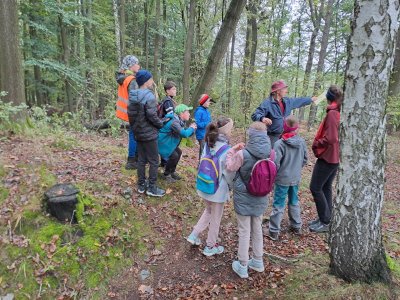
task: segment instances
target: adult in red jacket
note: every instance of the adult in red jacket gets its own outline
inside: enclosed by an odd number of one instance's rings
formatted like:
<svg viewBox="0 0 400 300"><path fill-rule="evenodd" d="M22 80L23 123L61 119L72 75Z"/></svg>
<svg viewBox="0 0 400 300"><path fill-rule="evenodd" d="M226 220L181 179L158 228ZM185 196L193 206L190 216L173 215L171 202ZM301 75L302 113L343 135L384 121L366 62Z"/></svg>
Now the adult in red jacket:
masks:
<svg viewBox="0 0 400 300"><path fill-rule="evenodd" d="M309 222L309 227L312 232L328 232L332 213L332 184L337 172L339 164L339 134L340 112L340 107L343 100L343 91L337 85L332 85L328 90L326 96L328 102L327 113L319 128L314 140L312 147L313 152L317 159L313 172L310 184L310 189L315 202L318 215L318 219L313 221Z"/></svg>

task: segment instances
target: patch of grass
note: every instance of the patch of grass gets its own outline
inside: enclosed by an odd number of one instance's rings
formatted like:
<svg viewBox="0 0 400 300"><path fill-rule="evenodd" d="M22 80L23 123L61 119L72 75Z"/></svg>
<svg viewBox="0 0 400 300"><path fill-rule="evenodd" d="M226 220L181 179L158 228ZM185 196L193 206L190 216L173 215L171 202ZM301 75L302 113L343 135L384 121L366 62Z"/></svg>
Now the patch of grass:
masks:
<svg viewBox="0 0 400 300"><path fill-rule="evenodd" d="M393 275L398 278L400 279L400 263L393 259L388 255L386 255L386 259L390 270L391 270Z"/></svg>
<svg viewBox="0 0 400 300"><path fill-rule="evenodd" d="M397 299L400 292L398 288L394 288L380 283L367 284L357 283L348 283L334 276L329 274L329 257L326 255L308 255L298 262L292 274L285 279L285 285L281 299Z"/></svg>
<svg viewBox="0 0 400 300"><path fill-rule="evenodd" d="M0 164L0 179L1 179L6 176L7 173L3 165L4 164Z"/></svg>
<svg viewBox="0 0 400 300"><path fill-rule="evenodd" d="M0 184L0 205L6 200L9 194L9 193L8 189L4 187Z"/></svg>
<svg viewBox="0 0 400 300"><path fill-rule="evenodd" d="M52 147L58 148L64 150L70 150L75 148L80 145L79 144L77 140L74 137L67 135L63 134L55 135L55 139L51 144Z"/></svg>
<svg viewBox="0 0 400 300"><path fill-rule="evenodd" d="M195 145L195 143L192 138L184 138L181 140L180 147L186 147L193 148Z"/></svg>
<svg viewBox="0 0 400 300"><path fill-rule="evenodd" d="M57 183L57 179L55 175L54 175L49 171L45 165L41 165L38 172L39 172L40 183L42 187L47 188L52 186Z"/></svg>

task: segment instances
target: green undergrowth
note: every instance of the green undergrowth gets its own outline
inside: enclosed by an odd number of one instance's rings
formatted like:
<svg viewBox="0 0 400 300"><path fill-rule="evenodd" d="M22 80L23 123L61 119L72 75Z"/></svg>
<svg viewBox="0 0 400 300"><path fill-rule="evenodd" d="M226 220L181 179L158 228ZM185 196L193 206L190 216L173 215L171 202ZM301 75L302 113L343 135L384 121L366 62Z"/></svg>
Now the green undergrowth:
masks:
<svg viewBox="0 0 400 300"><path fill-rule="evenodd" d="M329 259L328 255L320 255L308 254L295 264L290 275L285 278L284 284L284 288L280 289L278 298L283 299L383 299L399 299L400 295L400 290L398 285L388 286L381 283L366 284L362 283L348 283L334 276L329 274ZM393 275L397 281L400 279L399 274L394 272L389 262L389 267L392 269ZM399 268L393 260L395 268ZM274 291L268 290L267 295Z"/></svg>
<svg viewBox="0 0 400 300"><path fill-rule="evenodd" d="M61 223L48 215L41 209L39 201L36 206L27 206L20 216L12 225L15 236L24 237L29 240L27 246L12 244L6 244L2 249L0 256L0 295L14 293L16 299L32 299L41 297L43 299L55 299L67 287L68 293L78 298L102 299L102 295L106 295L108 281L122 269L132 264L135 255L143 255L147 249L142 237L151 233L144 217L134 208L121 199L106 200L92 197L86 191L94 186L82 184L76 211L77 224ZM43 180L48 180L46 175Z"/></svg>

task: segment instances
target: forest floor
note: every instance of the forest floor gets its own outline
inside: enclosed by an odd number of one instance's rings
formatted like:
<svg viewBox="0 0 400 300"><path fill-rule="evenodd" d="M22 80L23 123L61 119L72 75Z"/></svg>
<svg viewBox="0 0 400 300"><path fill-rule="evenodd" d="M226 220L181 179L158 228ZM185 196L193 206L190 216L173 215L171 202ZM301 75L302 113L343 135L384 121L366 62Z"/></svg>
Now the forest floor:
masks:
<svg viewBox="0 0 400 300"><path fill-rule="evenodd" d="M185 179L173 184L168 184L160 179L159 184L168 191L164 198L152 198L136 193L136 171L124 171L127 139L126 134L118 138L92 133L52 133L38 135L32 132L19 135L8 135L0 140L0 299L8 294L18 299L244 299L400 299L400 197L400 136L388 137L388 159L386 171L386 191L382 218L384 242L393 272L394 283L392 287L379 284L350 284L328 274L329 266L327 235L310 233L305 225L302 237L295 236L288 232L288 220L285 216L280 241L274 242L265 237L264 244L266 269L264 273L251 272L248 280L239 279L231 269L231 262L237 256L237 232L235 216L231 200L226 204L220 232L220 242L226 249L222 255L209 258L202 256L203 246L191 247L185 239L204 209L203 201L195 194L195 181L198 147L183 147L183 156L177 170ZM78 224L61 224L43 211L43 192L53 184L71 182L78 186L86 206L82 221ZM308 188L314 161L310 152L311 161L304 169L300 192L303 224L316 217L315 207ZM232 142L242 141L245 135L239 129ZM301 132L310 146L313 133ZM265 218L272 212L270 203Z"/></svg>

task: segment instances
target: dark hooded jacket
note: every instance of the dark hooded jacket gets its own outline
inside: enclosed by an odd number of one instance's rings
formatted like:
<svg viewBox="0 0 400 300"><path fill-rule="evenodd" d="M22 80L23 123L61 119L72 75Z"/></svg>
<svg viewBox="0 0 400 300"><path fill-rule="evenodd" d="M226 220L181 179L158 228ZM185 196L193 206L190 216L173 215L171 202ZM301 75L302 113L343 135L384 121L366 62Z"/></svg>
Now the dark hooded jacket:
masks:
<svg viewBox="0 0 400 300"><path fill-rule="evenodd" d="M116 72L115 75L116 80L119 85L122 85L124 81L129 75L121 72ZM129 85L128 88L128 93L132 90L138 89L139 88L137 82L136 84L136 80L132 80Z"/></svg>
<svg viewBox="0 0 400 300"><path fill-rule="evenodd" d="M158 116L157 111L157 102L155 97L152 91L148 89L138 89L136 90L131 90L129 94L129 99L128 112L129 122L132 127L136 141L152 141L158 139L158 130L163 127L163 123Z"/></svg>

